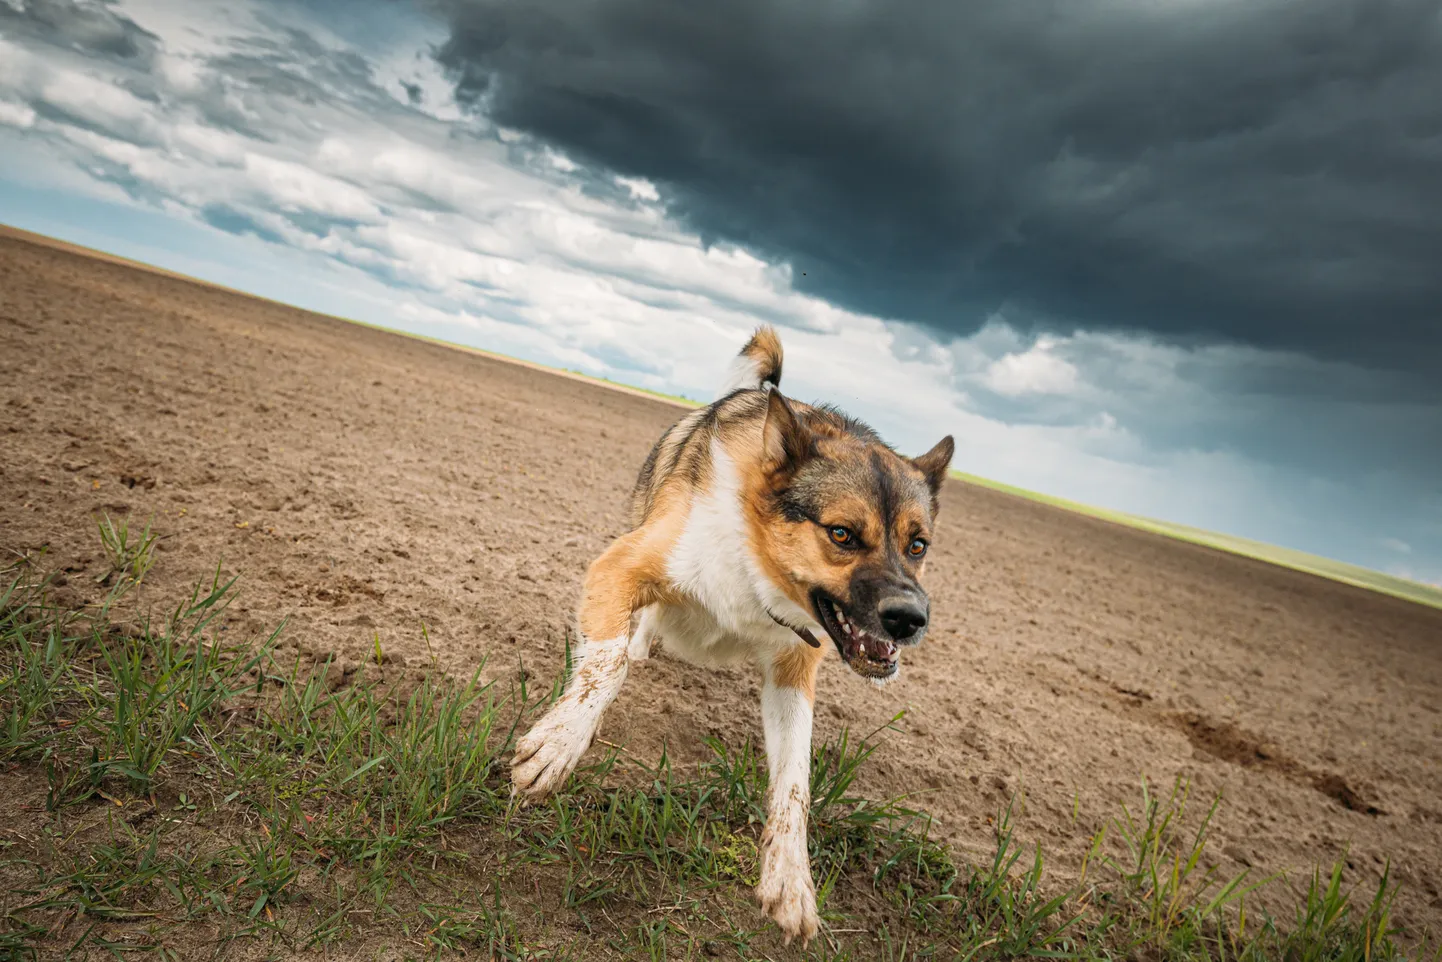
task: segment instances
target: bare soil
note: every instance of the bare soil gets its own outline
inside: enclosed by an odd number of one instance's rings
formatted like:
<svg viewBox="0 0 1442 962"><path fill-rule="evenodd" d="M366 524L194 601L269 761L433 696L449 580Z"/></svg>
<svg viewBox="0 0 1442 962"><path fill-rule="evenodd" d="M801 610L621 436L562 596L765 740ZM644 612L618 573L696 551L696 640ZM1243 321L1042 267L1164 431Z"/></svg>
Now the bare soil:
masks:
<svg viewBox="0 0 1442 962"><path fill-rule="evenodd" d="M101 571L93 517L102 512L155 523L165 540L140 597L162 607L215 569L242 576L230 631L253 634L286 622L282 646L304 662L338 654L337 685L381 644L389 672L440 670L511 680L522 670L543 687L559 674L578 584L589 561L623 528L626 495L648 447L681 410L661 401L279 305L0 232L0 548L33 553L43 547L77 594ZM1022 792L1021 835L1039 841L1062 874L1076 865L1091 831L1139 797L1141 778L1167 789L1178 775L1192 780L1194 799L1224 792L1212 853L1222 871L1306 874L1348 852L1347 881L1373 884L1388 857L1403 887L1396 916L1411 930L1442 924L1442 612L954 481L947 488L929 576L936 622L924 646L906 654L901 679L879 691L833 659L823 669L818 700L818 739L847 726L863 734L906 712L863 778L873 796L911 793L962 853L991 851L991 819L1012 793ZM660 656L634 670L601 735L643 758L701 759L705 735L760 738L757 678L746 671L706 672Z"/></svg>

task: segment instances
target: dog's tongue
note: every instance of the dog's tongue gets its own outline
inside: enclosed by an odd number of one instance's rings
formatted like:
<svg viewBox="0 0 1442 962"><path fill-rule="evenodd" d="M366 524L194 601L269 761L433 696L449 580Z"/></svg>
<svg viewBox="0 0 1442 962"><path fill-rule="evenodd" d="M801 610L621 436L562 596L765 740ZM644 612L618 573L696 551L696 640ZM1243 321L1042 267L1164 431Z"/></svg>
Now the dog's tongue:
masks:
<svg viewBox="0 0 1442 962"><path fill-rule="evenodd" d="M896 649L890 641L866 635L864 647L868 658L877 661L890 661L896 659Z"/></svg>
<svg viewBox="0 0 1442 962"><path fill-rule="evenodd" d="M866 660L885 663L894 660L896 656L896 649L889 641L867 634L863 634L859 637L853 636L848 639L846 646L846 661L851 662Z"/></svg>

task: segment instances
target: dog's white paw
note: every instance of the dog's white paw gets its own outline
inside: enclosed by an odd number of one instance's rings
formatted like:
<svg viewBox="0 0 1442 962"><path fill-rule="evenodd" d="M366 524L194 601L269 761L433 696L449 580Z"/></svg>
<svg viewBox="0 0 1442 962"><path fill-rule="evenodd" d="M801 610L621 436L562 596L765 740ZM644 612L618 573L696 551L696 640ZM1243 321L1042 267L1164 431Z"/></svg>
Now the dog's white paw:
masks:
<svg viewBox="0 0 1442 962"><path fill-rule="evenodd" d="M816 935L819 925L814 885L812 880L805 847L801 846L799 856L792 846L773 844L763 849L761 878L756 893L764 912L776 923L788 945L793 938L800 937L803 948Z"/></svg>
<svg viewBox="0 0 1442 962"><path fill-rule="evenodd" d="M553 711L538 722L517 744L516 752L511 761L512 792L527 801L538 801L558 790L590 746L596 727L585 717L565 717L565 712Z"/></svg>

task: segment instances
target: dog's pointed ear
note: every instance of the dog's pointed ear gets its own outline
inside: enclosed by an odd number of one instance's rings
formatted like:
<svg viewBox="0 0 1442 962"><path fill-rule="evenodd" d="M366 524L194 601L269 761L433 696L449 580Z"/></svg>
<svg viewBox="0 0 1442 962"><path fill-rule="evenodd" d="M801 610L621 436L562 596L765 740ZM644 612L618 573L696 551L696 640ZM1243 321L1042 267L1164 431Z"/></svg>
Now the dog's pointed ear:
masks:
<svg viewBox="0 0 1442 962"><path fill-rule="evenodd" d="M768 394L768 407L763 432L763 458L768 467L774 470L791 470L796 468L812 454L813 438L809 429L803 424L787 401L778 390L772 389Z"/></svg>
<svg viewBox="0 0 1442 962"><path fill-rule="evenodd" d="M946 477L954 451L954 439L949 434L926 453L912 460L912 464L924 473L934 499L939 495L940 488Z"/></svg>

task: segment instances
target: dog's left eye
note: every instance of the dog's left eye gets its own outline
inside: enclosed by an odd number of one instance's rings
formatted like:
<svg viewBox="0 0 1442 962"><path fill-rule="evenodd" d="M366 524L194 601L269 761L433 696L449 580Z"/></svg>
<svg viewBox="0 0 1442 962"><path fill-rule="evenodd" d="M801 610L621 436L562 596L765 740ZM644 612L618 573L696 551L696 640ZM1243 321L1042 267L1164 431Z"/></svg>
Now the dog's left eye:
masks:
<svg viewBox="0 0 1442 962"><path fill-rule="evenodd" d="M914 558L919 558L925 555L928 546L926 541L918 537L912 541L908 547L908 553Z"/></svg>
<svg viewBox="0 0 1442 962"><path fill-rule="evenodd" d="M841 526L834 526L829 529L829 535L832 541L839 545L850 545L854 540L854 535L848 528Z"/></svg>

